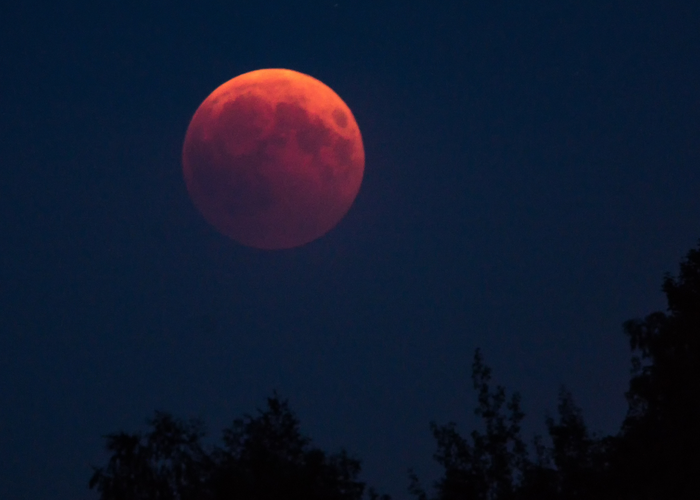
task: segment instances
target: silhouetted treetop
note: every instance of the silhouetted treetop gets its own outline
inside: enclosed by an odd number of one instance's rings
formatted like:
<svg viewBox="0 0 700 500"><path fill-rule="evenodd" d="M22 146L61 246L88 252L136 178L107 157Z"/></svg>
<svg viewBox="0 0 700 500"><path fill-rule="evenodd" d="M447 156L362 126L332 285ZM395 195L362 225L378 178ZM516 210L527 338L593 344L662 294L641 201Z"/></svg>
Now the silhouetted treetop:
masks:
<svg viewBox="0 0 700 500"><path fill-rule="evenodd" d="M444 468L444 474L435 484L435 500L511 500L532 499L543 500L589 498L599 490L606 468L604 457L607 449L607 442L591 435L584 422L581 410L576 405L571 394L564 388L560 390L557 419L548 416L546 420L551 446L546 446L541 437L536 435L529 450L521 434L521 425L524 415L520 407L520 394L514 393L509 399L502 385L493 389L490 384L491 370L485 365L478 349L472 365L472 378L477 394L478 403L474 413L482 418L484 431L473 430L467 438L461 435L453 422L443 425L430 424L438 448L433 458ZM411 473L410 492L419 500L428 500L428 494L421 486L415 474Z"/></svg>
<svg viewBox="0 0 700 500"><path fill-rule="evenodd" d="M477 394L478 404L475 412L484 422L485 432L472 431L469 440L460 434L453 422L441 426L430 424L438 448L433 458L444 468L443 476L435 483L435 500L485 500L654 499L688 500L697 498L700 490L700 345L700 245L681 262L678 277L666 276L662 285L668 301L667 312L655 312L645 318L627 321L622 325L633 353L631 379L627 393L628 411L619 434L603 437L594 436L587 429L580 409L576 406L570 393L564 389L559 394L558 419L546 418L549 445L537 436L532 443L532 458L520 434L520 423L523 418L517 393L508 402L503 387L499 386L494 390L489 387L490 371L484 364L478 349L474 359L472 377ZM410 490L418 500L429 499L412 472Z"/></svg>
<svg viewBox="0 0 700 500"><path fill-rule="evenodd" d="M474 412L484 421L484 432L472 431L469 440L458 433L454 422L444 425L430 424L437 443L437 450L433 458L444 468L444 475L435 485L438 500L462 499L484 499L511 498L519 483L528 464L526 447L520 435L520 424L524 415L520 408L520 398L517 393L508 398L503 387L498 385L493 391L490 385L491 369L484 364L479 350L476 350L472 367L472 381L478 396L478 405ZM416 476L412 473L410 491L420 499L427 499L427 493L422 489Z"/></svg>
<svg viewBox="0 0 700 500"><path fill-rule="evenodd" d="M700 487L700 414L700 248L690 251L680 265L678 277L666 276L662 287L668 302L667 312L655 312L642 319L630 320L623 325L634 354L632 361L632 376L627 394L629 409L622 429L620 445L615 461L621 475L631 478L637 476L641 479L635 483L640 494L664 495L668 498L694 498Z"/></svg>
<svg viewBox="0 0 700 500"><path fill-rule="evenodd" d="M681 262L678 277L666 276L662 285L668 301L668 310L623 323L632 351L631 379L627 393L628 411L618 434L602 437L590 433L570 391L560 389L556 417L546 417L547 437L535 436L528 448L520 430L524 417L518 392L508 396L504 387L491 385L491 369L485 364L479 350L475 351L471 376L477 399L475 414L483 421L482 429L461 435L455 423L429 424L437 446L434 458L444 470L430 494L422 487L416 475L411 472L409 490L417 500L629 500L641 498L656 500L694 500L700 491L700 299L700 245ZM106 466L95 468L89 487L98 491L102 500L362 500L390 500L359 482L360 462L343 451L331 455L318 448L300 430L300 424L287 402L274 395L256 415L236 419L223 433L222 446L203 446L204 428L199 420L180 420L166 413L156 412L146 433L116 433L105 436L110 458Z"/></svg>
<svg viewBox="0 0 700 500"><path fill-rule="evenodd" d="M330 455L311 445L311 440L300 433L298 420L289 408L288 403L275 396L268 399L266 409L255 416L248 415L233 422L232 426L223 432L223 445L206 448L200 443L205 434L201 422L180 420L159 411L148 423L150 428L147 433L120 433L108 435L106 439L111 458L105 467L96 468L89 485L100 493L101 500L213 500L233 498L243 500L361 500L366 485L357 479L360 472L360 462L343 451ZM378 498L377 494L370 490L369 498Z"/></svg>

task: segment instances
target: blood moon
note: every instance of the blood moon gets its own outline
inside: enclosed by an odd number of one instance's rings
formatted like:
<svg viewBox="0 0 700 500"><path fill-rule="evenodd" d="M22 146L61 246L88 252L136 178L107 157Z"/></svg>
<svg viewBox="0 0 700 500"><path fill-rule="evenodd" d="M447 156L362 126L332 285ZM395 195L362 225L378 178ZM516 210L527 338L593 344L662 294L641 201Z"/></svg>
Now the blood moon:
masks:
<svg viewBox="0 0 700 500"><path fill-rule="evenodd" d="M346 214L359 191L364 171L364 150L359 128L349 108L335 92L323 83L305 74L285 69L263 69L236 76L213 91L197 109L187 129L183 149L183 174L190 197L205 219L222 233L245 245L263 249L279 249L299 246L318 238L334 227Z"/></svg>

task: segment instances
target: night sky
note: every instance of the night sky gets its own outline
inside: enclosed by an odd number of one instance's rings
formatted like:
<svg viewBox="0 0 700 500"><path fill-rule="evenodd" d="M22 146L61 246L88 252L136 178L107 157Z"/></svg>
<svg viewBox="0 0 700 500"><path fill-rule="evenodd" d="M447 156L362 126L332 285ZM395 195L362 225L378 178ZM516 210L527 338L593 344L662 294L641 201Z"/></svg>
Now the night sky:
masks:
<svg viewBox="0 0 700 500"><path fill-rule="evenodd" d="M480 347L497 383L522 393L527 435L542 430L546 412L555 412L559 385L570 387L592 430L616 433L624 415L630 353L621 322L665 308L660 282L700 238L700 2L569 0L443 2L326 0L278 2L259 0L247 2L9 2L0 12L0 464L0 499L96 499L87 487L92 465L105 464L104 433L142 430L155 409L206 420L212 440L235 418L264 406L274 390L287 399L314 443L330 452L344 447L364 461L362 479L400 500L409 498L407 469L412 466L427 486L438 476L429 422L457 421L464 434L477 425L469 371L475 348ZM309 74L333 88L354 112L365 142L366 166L361 192L344 220L324 237L297 249L265 252L235 244L208 225L192 205L182 178L181 149L188 123L200 103L220 84L242 73L261 68L287 68Z"/></svg>

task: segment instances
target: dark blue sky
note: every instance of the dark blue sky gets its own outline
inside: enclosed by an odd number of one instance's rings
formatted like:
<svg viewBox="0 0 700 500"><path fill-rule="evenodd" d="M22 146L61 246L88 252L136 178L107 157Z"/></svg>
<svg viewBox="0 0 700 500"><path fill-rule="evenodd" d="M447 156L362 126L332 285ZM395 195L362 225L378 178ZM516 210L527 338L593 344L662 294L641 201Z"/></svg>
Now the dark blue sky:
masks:
<svg viewBox="0 0 700 500"><path fill-rule="evenodd" d="M232 419L263 405L274 389L289 400L307 434L328 451L345 447L364 461L363 479L400 499L407 498L407 467L414 467L426 483L436 478L429 421L457 420L465 433L476 425L469 373L474 349L480 346L497 382L523 394L528 432L541 430L545 413L555 411L558 386L568 385L593 429L615 433L624 414L630 355L620 323L665 307L660 287L664 272L676 272L678 262L700 237L700 4L695 2L567 0L442 2L320 0L296 2L149 2L147 7L120 2L19 2L3 7L0 22L0 145L3 160L0 202L0 499L95 499L87 489L91 465L104 462L101 434L139 429L156 408L205 419L214 438ZM346 218L325 237L295 250L269 252L240 247L208 226L191 205L181 175L181 144L192 113L211 90L238 74L265 67L284 67L310 74L333 88L353 110L365 140L366 168L361 192Z"/></svg>

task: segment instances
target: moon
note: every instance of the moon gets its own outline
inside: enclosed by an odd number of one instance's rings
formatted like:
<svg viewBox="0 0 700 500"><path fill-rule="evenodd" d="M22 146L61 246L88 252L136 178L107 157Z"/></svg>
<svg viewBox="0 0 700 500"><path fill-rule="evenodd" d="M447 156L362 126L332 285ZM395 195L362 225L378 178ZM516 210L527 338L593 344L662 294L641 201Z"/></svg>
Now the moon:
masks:
<svg viewBox="0 0 700 500"><path fill-rule="evenodd" d="M365 156L360 130L350 109L332 89L313 77L287 69L261 69L237 76L215 89L197 109L187 129L182 152L183 176L192 202L206 220L223 234L244 245L261 249L282 249L300 246L319 238L337 225L349 210L359 191L364 172Z"/></svg>

